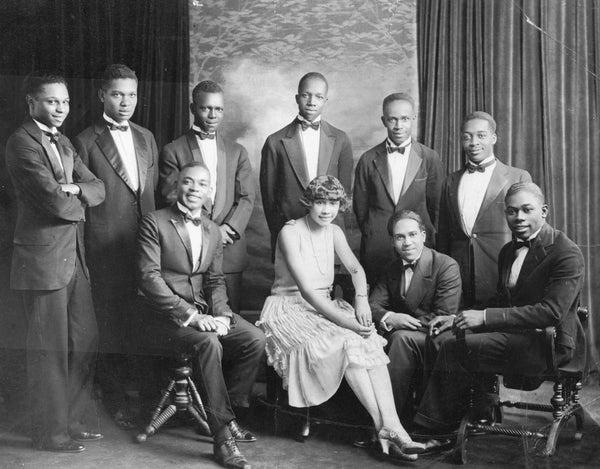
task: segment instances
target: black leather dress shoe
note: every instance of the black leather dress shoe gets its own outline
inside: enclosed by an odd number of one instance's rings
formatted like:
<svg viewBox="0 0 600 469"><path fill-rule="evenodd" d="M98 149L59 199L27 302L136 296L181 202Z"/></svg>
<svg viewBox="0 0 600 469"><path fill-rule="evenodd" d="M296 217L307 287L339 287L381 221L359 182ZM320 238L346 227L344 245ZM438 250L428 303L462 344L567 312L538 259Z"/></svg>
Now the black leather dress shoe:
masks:
<svg viewBox="0 0 600 469"><path fill-rule="evenodd" d="M258 439L251 432L245 429L238 424L236 420L232 420L228 425L228 427L233 437L235 438L236 442L254 442Z"/></svg>
<svg viewBox="0 0 600 469"><path fill-rule="evenodd" d="M103 439L104 435L100 433L96 433L84 431L79 432L71 433L71 436L73 440L81 442L96 441L102 439Z"/></svg>
<svg viewBox="0 0 600 469"><path fill-rule="evenodd" d="M73 453L77 453L81 452L85 450L85 446L72 440L67 441L62 443L48 443L44 444L39 448L40 450L58 452Z"/></svg>
<svg viewBox="0 0 600 469"><path fill-rule="evenodd" d="M231 469L251 469L251 466L244 456L241 454L234 438L230 438L218 443L214 442L213 449L213 453L217 462L226 468Z"/></svg>

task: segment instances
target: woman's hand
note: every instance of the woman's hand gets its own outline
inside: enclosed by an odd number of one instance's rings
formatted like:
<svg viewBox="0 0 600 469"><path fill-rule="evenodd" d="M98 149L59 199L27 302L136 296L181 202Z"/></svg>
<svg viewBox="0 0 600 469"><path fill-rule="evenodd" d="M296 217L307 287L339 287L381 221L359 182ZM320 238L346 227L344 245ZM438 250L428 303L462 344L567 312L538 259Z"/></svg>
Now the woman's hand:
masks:
<svg viewBox="0 0 600 469"><path fill-rule="evenodd" d="M364 338L370 336L376 330L372 324L369 326L365 326L361 324L354 318L350 317L345 317L343 324L339 324L339 325L355 332Z"/></svg>
<svg viewBox="0 0 600 469"><path fill-rule="evenodd" d="M355 315L357 320L362 326L371 327L372 325L372 314L368 300L367 296L357 296L355 299Z"/></svg>

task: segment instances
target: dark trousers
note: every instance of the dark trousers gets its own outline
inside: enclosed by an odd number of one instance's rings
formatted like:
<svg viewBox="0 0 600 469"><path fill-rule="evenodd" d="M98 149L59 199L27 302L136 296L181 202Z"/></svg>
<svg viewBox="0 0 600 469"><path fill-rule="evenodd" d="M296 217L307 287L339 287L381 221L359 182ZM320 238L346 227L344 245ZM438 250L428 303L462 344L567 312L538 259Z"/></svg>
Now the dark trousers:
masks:
<svg viewBox="0 0 600 469"><path fill-rule="evenodd" d="M202 332L192 327L180 327L170 319L153 313L149 313L139 319L142 321L141 346L151 353L168 356L184 353L192 356L193 376L207 413L209 426L214 434L225 425L235 418L232 407L248 407L248 398L257 375L259 365L263 359L265 347L265 338L263 332L235 313L235 323L227 335L218 338L215 332Z"/></svg>
<svg viewBox="0 0 600 469"><path fill-rule="evenodd" d="M242 272L235 273L225 273L225 278L227 294L228 302L233 312L239 314L240 310L242 281Z"/></svg>
<svg viewBox="0 0 600 469"><path fill-rule="evenodd" d="M90 402L98 337L98 333L89 282L82 269L79 259L77 259L74 274L67 286L61 289L49 291L30 290L21 292L28 321L27 344L27 371L33 423L32 434L35 446L63 443L69 439L69 431L74 432L86 429L83 421Z"/></svg>
<svg viewBox="0 0 600 469"><path fill-rule="evenodd" d="M439 430L455 430L466 410L466 402L471 384L476 377L475 373L542 374L546 368L546 359L544 351L544 338L533 333L509 333L501 332L467 333L463 339L458 339L449 331L439 336L439 348L434 366L424 395L415 418L415 423L427 428Z"/></svg>

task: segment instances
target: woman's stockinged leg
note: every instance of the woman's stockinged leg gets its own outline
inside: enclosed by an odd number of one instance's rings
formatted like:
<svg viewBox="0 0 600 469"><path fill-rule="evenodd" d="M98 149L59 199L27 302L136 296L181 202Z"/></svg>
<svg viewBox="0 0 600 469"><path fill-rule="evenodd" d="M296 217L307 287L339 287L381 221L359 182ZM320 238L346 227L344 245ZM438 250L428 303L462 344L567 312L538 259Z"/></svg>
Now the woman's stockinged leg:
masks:
<svg viewBox="0 0 600 469"><path fill-rule="evenodd" d="M368 371L364 368L352 367L348 367L345 372L345 377L350 387L359 400L363 405L371 417L377 431L382 427L383 421L373 388L373 386Z"/></svg>

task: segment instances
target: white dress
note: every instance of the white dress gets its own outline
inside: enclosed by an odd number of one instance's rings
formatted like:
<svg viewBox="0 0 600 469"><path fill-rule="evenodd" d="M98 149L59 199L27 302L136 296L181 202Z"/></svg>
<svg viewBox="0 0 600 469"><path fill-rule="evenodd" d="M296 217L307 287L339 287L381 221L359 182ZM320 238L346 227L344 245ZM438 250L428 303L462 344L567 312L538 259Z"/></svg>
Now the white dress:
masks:
<svg viewBox="0 0 600 469"><path fill-rule="evenodd" d="M338 389L347 367L352 366L367 368L386 365L389 360L383 349L387 341L376 333L364 338L351 330L338 326L320 314L302 297L277 244L275 259L275 280L270 295L266 300L257 325L264 331L267 339L266 351L268 362L283 379L283 385L288 391L288 401L291 406L302 407L318 405L329 399ZM299 239L300 253L304 262L303 267L313 283L313 288L329 299L334 276L334 250L332 225L326 227L326 241L318 245L314 244L304 219L287 223ZM353 306L342 300L332 300L337 308L350 316L355 317Z"/></svg>

